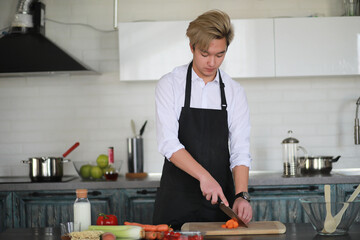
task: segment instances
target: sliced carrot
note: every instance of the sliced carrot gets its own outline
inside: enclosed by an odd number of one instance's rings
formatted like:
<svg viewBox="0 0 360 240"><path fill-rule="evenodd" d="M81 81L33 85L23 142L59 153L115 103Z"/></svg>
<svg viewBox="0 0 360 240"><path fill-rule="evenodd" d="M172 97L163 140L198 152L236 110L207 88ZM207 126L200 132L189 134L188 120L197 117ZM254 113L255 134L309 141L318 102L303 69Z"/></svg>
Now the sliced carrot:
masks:
<svg viewBox="0 0 360 240"><path fill-rule="evenodd" d="M223 228L227 228L226 225L227 224L222 224L221 227Z"/></svg>
<svg viewBox="0 0 360 240"><path fill-rule="evenodd" d="M158 240L162 240L164 237L164 231L160 231L156 232L157 234L156 239Z"/></svg>
<svg viewBox="0 0 360 240"><path fill-rule="evenodd" d="M238 222L236 221L233 222L233 227L236 228L239 226Z"/></svg>

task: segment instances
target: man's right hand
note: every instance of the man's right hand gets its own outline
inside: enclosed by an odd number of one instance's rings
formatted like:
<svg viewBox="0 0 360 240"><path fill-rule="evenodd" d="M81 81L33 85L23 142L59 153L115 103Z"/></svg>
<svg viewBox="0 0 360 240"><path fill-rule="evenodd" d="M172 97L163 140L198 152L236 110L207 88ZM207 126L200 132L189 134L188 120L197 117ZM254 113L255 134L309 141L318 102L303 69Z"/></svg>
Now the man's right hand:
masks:
<svg viewBox="0 0 360 240"><path fill-rule="evenodd" d="M219 199L227 206L229 206L229 204L223 192L221 187L217 181L207 172L207 173L202 176L199 177L200 185L201 190L204 197L213 204L213 205L217 203Z"/></svg>
<svg viewBox="0 0 360 240"><path fill-rule="evenodd" d="M217 203L219 198L226 206L230 206L223 192L221 187L218 182L214 179L208 171L204 168L183 148L177 151L171 156L170 161L178 167L189 174L195 178L200 181L200 186L203 196L213 204Z"/></svg>

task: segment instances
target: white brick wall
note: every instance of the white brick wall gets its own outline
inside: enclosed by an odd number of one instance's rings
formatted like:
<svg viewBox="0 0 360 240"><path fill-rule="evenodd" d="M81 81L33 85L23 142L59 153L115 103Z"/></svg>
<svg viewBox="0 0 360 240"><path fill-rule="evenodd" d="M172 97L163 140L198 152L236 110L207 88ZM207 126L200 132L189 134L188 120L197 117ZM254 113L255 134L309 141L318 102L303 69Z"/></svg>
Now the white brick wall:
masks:
<svg viewBox="0 0 360 240"><path fill-rule="evenodd" d="M144 136L145 152L145 172L161 172L163 159L157 151L154 118L154 89L157 82L119 82L118 77L118 49L116 32L103 33L81 26L63 25L47 21L46 35L64 49L102 74L101 75L69 76L68 75L20 78L0 78L0 175L18 175L27 173L29 167L19 161L32 157L47 155L59 156L78 140L81 146L68 156L74 161L93 160L101 153L106 153L108 146L115 146L115 161L126 160L126 138L131 136L130 120L134 118L138 129L144 121L149 120ZM355 101L360 95L360 78L350 77L284 78L242 79L237 80L246 88L251 112L252 131L251 142L251 151L253 158L253 170L275 170L282 171L281 142L287 135L287 130L292 129L302 145L311 153L317 155L341 155L339 162L334 164L335 168L359 167L360 146L355 146L353 142L353 123L355 111ZM287 16L338 16L343 14L342 0L228 0L224 1L194 0L135 0L129 1L119 0L119 21L148 20L183 20L192 19L208 9L217 8L225 10L234 18L257 18ZM103 30L112 30L113 18L113 0L46 0L46 16L57 21L86 23ZM10 20L2 12L13 8L12 0L2 0L0 6L0 28L5 27ZM65 164L65 174L75 173L72 164ZM123 173L127 172L127 165L125 161Z"/></svg>

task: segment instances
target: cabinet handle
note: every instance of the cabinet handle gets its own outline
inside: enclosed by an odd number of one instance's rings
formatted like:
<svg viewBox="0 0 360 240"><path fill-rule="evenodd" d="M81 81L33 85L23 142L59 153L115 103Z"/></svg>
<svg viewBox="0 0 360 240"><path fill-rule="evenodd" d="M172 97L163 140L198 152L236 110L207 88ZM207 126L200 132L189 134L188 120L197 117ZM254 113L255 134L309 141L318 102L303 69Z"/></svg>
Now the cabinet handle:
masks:
<svg viewBox="0 0 360 240"><path fill-rule="evenodd" d="M305 190L314 191L319 189L319 187L317 186L304 186L302 187L295 187L277 188L264 188L258 189L250 187L248 190L249 193L257 192L268 191L288 191L301 190Z"/></svg>
<svg viewBox="0 0 360 240"><path fill-rule="evenodd" d="M139 190L135 193L140 194L144 194L142 195L151 194L156 194L157 191L155 190L150 190L142 189L144 190Z"/></svg>
<svg viewBox="0 0 360 240"><path fill-rule="evenodd" d="M60 192L54 193L44 192L46 193L40 192L33 192L28 195L32 197L37 197L50 196L48 195L55 196L75 196L74 193L66 192ZM90 191L89 193L88 191L88 196L98 196L102 194L100 191Z"/></svg>

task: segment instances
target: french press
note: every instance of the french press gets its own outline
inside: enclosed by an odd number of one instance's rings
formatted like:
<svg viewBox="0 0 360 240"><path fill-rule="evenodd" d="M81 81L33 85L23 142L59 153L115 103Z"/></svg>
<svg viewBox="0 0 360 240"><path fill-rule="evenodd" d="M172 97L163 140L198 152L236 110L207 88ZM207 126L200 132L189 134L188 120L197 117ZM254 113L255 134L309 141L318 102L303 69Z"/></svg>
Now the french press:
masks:
<svg viewBox="0 0 360 240"><path fill-rule="evenodd" d="M295 138L292 137L292 133L293 133L290 129L288 132L288 138L287 138L282 141L283 151L283 176L286 177L292 177L297 175L297 151L299 147L298 145L299 141Z"/></svg>

